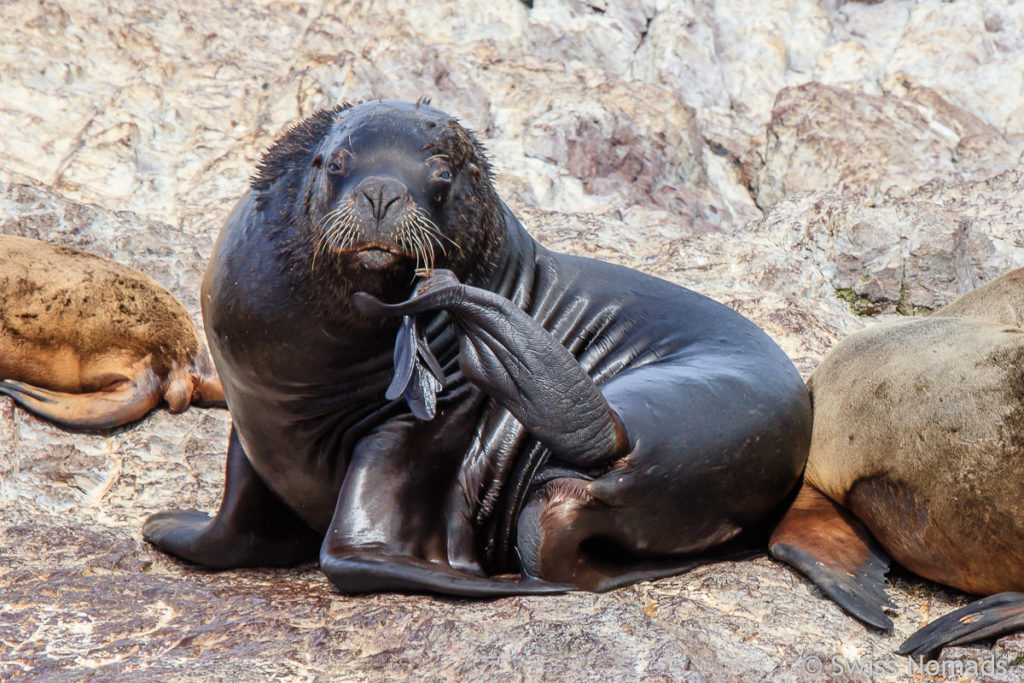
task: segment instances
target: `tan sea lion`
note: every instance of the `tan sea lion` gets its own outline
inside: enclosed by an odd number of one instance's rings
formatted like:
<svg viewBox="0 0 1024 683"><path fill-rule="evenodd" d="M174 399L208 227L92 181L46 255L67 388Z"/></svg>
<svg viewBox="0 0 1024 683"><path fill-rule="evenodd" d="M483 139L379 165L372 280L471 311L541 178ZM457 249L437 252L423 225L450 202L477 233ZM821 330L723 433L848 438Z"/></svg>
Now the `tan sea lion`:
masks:
<svg viewBox="0 0 1024 683"><path fill-rule="evenodd" d="M889 630L893 623L885 616L887 555L918 575L975 594L1000 594L974 603L937 620L904 642L902 654L923 655L949 644L963 644L1024 627L1024 595L1005 591L1024 591L1024 269L1016 270L968 293L931 316L880 324L853 335L836 345L810 379L814 416L811 449L803 488L772 537L771 554L799 569L853 616L873 626Z"/></svg>
<svg viewBox="0 0 1024 683"><path fill-rule="evenodd" d="M193 402L224 404L223 390L201 337L183 306L166 290L150 278L126 266L76 249L11 235L0 235L0 381L0 391L34 414L69 428L107 429L139 419L165 399L171 412L180 412Z"/></svg>

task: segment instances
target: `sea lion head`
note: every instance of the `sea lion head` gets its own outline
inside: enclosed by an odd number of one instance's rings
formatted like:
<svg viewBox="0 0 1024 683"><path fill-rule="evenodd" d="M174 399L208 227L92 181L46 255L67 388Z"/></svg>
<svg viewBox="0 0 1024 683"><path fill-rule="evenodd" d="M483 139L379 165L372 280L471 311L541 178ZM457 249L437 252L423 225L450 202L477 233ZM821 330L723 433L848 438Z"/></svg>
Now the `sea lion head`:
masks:
<svg viewBox="0 0 1024 683"><path fill-rule="evenodd" d="M493 264L503 236L504 220L500 202L491 183L489 164L481 146L453 117L426 104L377 100L315 113L287 133L265 155L253 187L271 190L291 165L293 171L303 170L294 189L292 225L305 246L311 270L336 281L346 292L365 291L396 300L407 295L418 270L440 268L451 270L463 281L474 281Z"/></svg>

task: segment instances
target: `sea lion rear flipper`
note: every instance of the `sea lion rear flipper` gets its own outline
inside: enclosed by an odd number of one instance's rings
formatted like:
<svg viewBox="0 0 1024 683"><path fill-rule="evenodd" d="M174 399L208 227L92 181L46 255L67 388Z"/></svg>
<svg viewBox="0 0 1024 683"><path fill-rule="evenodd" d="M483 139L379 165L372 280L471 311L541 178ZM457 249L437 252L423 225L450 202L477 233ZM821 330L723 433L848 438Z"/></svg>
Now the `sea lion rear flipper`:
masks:
<svg viewBox="0 0 1024 683"><path fill-rule="evenodd" d="M898 654L914 657L929 657L942 647L967 644L1024 629L1024 593L1004 592L978 600L939 618L917 631L900 646Z"/></svg>
<svg viewBox="0 0 1024 683"><path fill-rule="evenodd" d="M425 340L420 335L414 316L404 316L396 339L393 359L395 374L385 394L387 400L393 400L401 396L405 399L411 410L416 417L423 420L432 420L436 413L436 394L442 390L445 382L445 375Z"/></svg>
<svg viewBox="0 0 1024 683"><path fill-rule="evenodd" d="M151 372L139 374L133 382L126 382L114 390L77 394L53 391L12 380L0 381L0 392L9 396L22 407L36 415L64 427L76 429L109 429L140 419L161 402L162 396L160 382Z"/></svg>
<svg viewBox="0 0 1024 683"><path fill-rule="evenodd" d="M393 379L386 391L385 396L388 400L393 400L402 395L413 381L413 375L416 367L417 349L415 317L409 316L404 316L397 336L393 355L394 373Z"/></svg>
<svg viewBox="0 0 1024 683"><path fill-rule="evenodd" d="M770 552L773 557L789 564L803 573L828 596L854 617L871 626L887 630L892 628L892 622L882 610L893 605L888 599L886 576L890 559L858 520L811 485L805 482L793 503L771 536Z"/></svg>
<svg viewBox="0 0 1024 683"><path fill-rule="evenodd" d="M199 397L195 404L202 407L210 407L227 408L226 399L224 393L222 384L215 372L212 376L199 376L196 380L196 385L199 393Z"/></svg>
<svg viewBox="0 0 1024 683"><path fill-rule="evenodd" d="M596 467L628 452L630 446L622 422L593 381L569 351L535 320L515 304L497 293L460 283L450 271L437 269L419 285L412 297L398 304L387 304L362 291L352 296L356 309L366 315L409 316L428 311L447 310L459 334L459 365L467 379L502 405L541 442L564 462L580 467Z"/></svg>

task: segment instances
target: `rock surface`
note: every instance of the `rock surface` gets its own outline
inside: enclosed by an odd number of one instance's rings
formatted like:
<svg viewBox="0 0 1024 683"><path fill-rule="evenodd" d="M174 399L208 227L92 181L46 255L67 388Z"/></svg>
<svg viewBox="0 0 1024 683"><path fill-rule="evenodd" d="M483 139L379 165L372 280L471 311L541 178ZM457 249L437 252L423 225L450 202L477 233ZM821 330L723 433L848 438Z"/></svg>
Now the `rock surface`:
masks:
<svg viewBox="0 0 1024 683"><path fill-rule="evenodd" d="M198 282L217 232L267 143L300 116L342 98L427 96L477 131L491 150L503 196L537 238L554 248L629 265L696 289L741 311L771 333L807 375L836 340L883 317L925 313L1024 261L1024 4L1009 0L848 2L803 0L674 2L667 0L516 1L197 4L17 0L4 4L5 37L0 49L0 230L82 247L138 267L173 291L198 321ZM219 500L228 417L223 411L190 409L179 417L158 411L133 427L102 435L64 433L0 400L0 678L62 680L426 678L724 680L908 679L907 663L891 654L903 637L967 598L903 573L893 573L894 633L869 632L821 597L801 577L766 558L707 566L683 576L606 593L469 602L410 596L342 597L310 566L284 571L201 572L177 563L142 543L139 530L146 515L170 505L214 510ZM989 656L1008 667L994 678L1024 681L1024 637L1008 637L991 648L949 648L940 673L954 674ZM836 672L831 657L875 670ZM824 674L812 676L814 656L824 662Z"/></svg>

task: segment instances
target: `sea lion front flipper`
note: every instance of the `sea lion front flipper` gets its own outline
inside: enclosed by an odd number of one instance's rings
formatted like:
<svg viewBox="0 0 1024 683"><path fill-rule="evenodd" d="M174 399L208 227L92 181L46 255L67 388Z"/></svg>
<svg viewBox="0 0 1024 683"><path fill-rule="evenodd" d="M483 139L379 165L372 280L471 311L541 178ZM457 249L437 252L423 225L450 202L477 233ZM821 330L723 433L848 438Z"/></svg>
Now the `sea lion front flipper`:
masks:
<svg viewBox="0 0 1024 683"><path fill-rule="evenodd" d="M201 566L219 569L259 566L290 566L315 558L321 540L319 535L307 526L269 490L253 469L238 438L233 426L229 438L224 493L220 509L215 517L193 510L169 510L150 516L143 525L143 536L148 541L165 552Z"/></svg>
<svg viewBox="0 0 1024 683"><path fill-rule="evenodd" d="M909 637L899 648L898 654L914 657L923 656L929 658L942 647L965 644L991 638L1024 629L1024 593L1005 592L983 598L945 615L928 624Z"/></svg>
<svg viewBox="0 0 1024 683"><path fill-rule="evenodd" d="M852 515L805 481L795 500L771 536L769 549L772 556L794 567L804 574L828 596L854 617L873 627L888 630L894 625L882 610L893 605L888 599L885 575L888 570L889 558L862 524Z"/></svg>
<svg viewBox="0 0 1024 683"><path fill-rule="evenodd" d="M583 467L599 466L629 451L629 445L624 426L601 392L568 350L535 320L506 298L492 292L460 283L450 271L438 269L424 280L410 299L398 304L386 304L366 293L356 292L352 300L359 311L367 315L399 316L441 310L448 311L459 334L459 364L466 378L497 401L563 462Z"/></svg>
<svg viewBox="0 0 1024 683"><path fill-rule="evenodd" d="M64 427L75 429L109 429L140 419L159 404L163 397L159 379L151 372L140 373L133 381L127 381L114 390L76 394L54 391L11 380L0 381L0 392L9 396L22 407L36 415Z"/></svg>
<svg viewBox="0 0 1024 683"><path fill-rule="evenodd" d="M575 589L574 585L554 583L532 578L506 579L473 575L419 558L390 556L378 553L354 550L331 552L326 544L321 554L320 568L336 587L344 594L356 594L384 592L430 593L449 596L486 598L517 595L561 594Z"/></svg>

